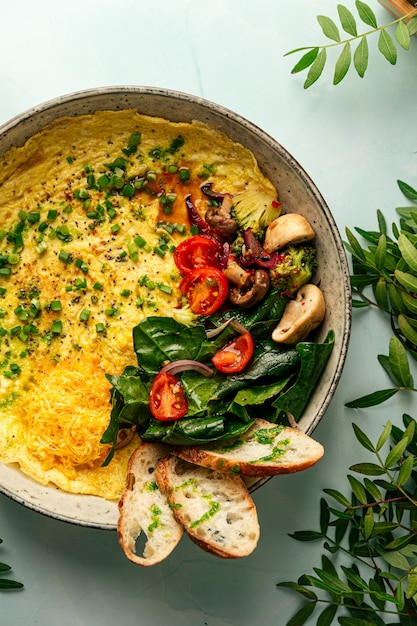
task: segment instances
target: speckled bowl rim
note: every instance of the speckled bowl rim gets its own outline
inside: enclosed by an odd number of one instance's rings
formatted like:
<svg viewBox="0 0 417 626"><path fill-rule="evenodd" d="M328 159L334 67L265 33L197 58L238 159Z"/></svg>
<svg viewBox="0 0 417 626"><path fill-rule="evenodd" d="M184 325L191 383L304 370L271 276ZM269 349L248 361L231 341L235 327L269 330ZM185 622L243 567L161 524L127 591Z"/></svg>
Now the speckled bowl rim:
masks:
<svg viewBox="0 0 417 626"><path fill-rule="evenodd" d="M220 105L197 96L170 89L131 85L93 88L66 94L33 107L0 126L0 155L13 146L22 144L32 135L58 117L90 113L95 110L136 108L141 113L167 118L173 121L203 121L221 129L232 139L241 143L254 152L263 171L271 177L267 170L270 164L262 162L265 152L282 162L277 170L287 169L307 191L312 202L319 208L326 232L331 235L334 258L338 264L337 283L340 287L341 305L341 326L332 355L332 362L328 364L326 376L316 392L318 399L313 415L300 421L300 427L310 435L317 426L329 406L341 377L347 354L351 328L351 291L348 265L344 248L336 223L325 201L313 181L294 157L276 140L257 126L240 115ZM22 473L17 466L0 464L0 492L26 507L52 518L86 527L113 530L117 527L118 503L93 496L66 493L49 484L45 486L38 484ZM251 491L266 483L266 478L248 484Z"/></svg>

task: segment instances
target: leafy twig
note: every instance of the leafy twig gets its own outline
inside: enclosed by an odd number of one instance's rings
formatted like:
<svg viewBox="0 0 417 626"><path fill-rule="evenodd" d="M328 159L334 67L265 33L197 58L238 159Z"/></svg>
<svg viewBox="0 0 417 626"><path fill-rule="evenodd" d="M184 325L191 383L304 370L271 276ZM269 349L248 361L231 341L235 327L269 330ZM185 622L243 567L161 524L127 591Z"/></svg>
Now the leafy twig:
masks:
<svg viewBox="0 0 417 626"><path fill-rule="evenodd" d="M4 590L17 589L23 588L24 585L22 583L6 578L0 577L0 590ZM11 570L10 566L4 563L0 563L0 575ZM0 544L2 543L2 539L0 539Z"/></svg>
<svg viewBox="0 0 417 626"><path fill-rule="evenodd" d="M326 554L322 556L321 567L313 568L314 574L304 574L295 582L282 582L277 585L294 590L307 600L288 622L286 626L302 626L317 609L322 608L316 623L320 626L330 626L341 611L338 623L344 626L381 626L385 624L381 616L398 616L402 626L410 626L417 621L417 503L415 497L417 482L417 423L411 416L403 414L404 430L387 422L375 445L357 425L353 425L355 436L363 448L375 455L375 462L366 461L349 467L361 478L349 474L347 478L351 492L349 497L334 489L325 489L324 493L336 503L331 505L322 497L320 505L320 531L297 531L290 536L299 541L321 541ZM346 565L331 557L340 553L349 561Z"/></svg>
<svg viewBox="0 0 417 626"><path fill-rule="evenodd" d="M394 384L393 388L377 391L347 403L348 407L362 408L377 405L387 400L399 391L417 391L410 370L408 354L417 361L417 190L401 180L397 181L401 191L412 204L406 207L398 207L396 210L400 217L399 224L393 223L392 228L393 236L388 235L386 220L381 212L377 212L378 230L368 231L358 228L354 229L369 243L367 248L363 247L356 236L347 228L346 232L348 241L344 243L347 250L351 255L353 271L351 278L353 297L353 307L360 308L375 306L389 316L394 336L390 339L389 355L378 355L378 360Z"/></svg>
<svg viewBox="0 0 417 626"><path fill-rule="evenodd" d="M410 9L409 13L384 25L378 26L377 19L371 7L361 0L356 0L355 4L360 20L366 25L370 27L369 31L359 33L355 16L347 7L341 4L337 5L338 16L342 30L350 36L342 40L339 27L332 18L322 15L316 16L324 35L335 43L318 46L306 46L289 51L285 56L300 52L305 52L293 68L291 73L296 73L309 69L304 84L304 88L308 88L315 83L322 74L328 59L327 53L331 48L342 47L341 51L335 65L333 80L334 85L341 82L351 67L352 62L359 76L363 78L368 67L369 53L368 36L378 33L378 50L393 66L397 61L397 52L396 41L405 51L410 48L411 38L417 31L417 9ZM394 36L390 35L389 28L395 26ZM355 43L356 47L352 53L352 47Z"/></svg>

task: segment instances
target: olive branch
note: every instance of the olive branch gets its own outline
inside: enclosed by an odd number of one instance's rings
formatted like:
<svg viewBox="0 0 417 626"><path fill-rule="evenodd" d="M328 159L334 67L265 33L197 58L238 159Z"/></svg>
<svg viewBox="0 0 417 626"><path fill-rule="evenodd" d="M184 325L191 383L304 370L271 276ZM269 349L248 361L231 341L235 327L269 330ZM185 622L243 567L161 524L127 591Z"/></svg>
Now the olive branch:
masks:
<svg viewBox="0 0 417 626"><path fill-rule="evenodd" d="M326 45L301 47L288 52L283 56L287 56L301 52L305 52L293 68L291 73L295 74L308 69L304 87L306 89L315 83L322 74L328 59L328 51L333 48L343 47L336 61L333 78L333 84L336 85L342 81L353 64L359 76L363 78L368 67L369 55L368 36L378 34L378 49L388 62L395 66L398 54L396 43L406 51L410 48L411 36L417 33L417 8L411 9L409 13L384 25L378 26L375 14L369 5L361 0L356 0L355 4L360 20L372 29L359 34L356 19L352 12L344 5L338 4L337 8L341 29L350 36L342 40L339 27L332 18L322 15L317 16L317 20L325 36L334 42ZM393 37L389 31L390 27L395 27ZM352 48L354 44L358 44L353 51Z"/></svg>
<svg viewBox="0 0 417 626"><path fill-rule="evenodd" d="M353 296L352 303L353 308L366 308L375 307L389 317L393 336L390 341L388 355L378 355L378 361L394 384L394 387L377 391L346 403L349 408L364 408L379 404L387 400L400 391L415 391L408 356L417 361L417 190L400 179L397 183L404 196L412 203L408 206L397 207L396 211L400 217L399 222L392 224L392 235L389 234L386 220L381 211L377 211L378 229L371 231L356 227L356 231L369 244L365 248L350 229L346 228L347 240L345 247L351 255L353 272L350 278Z"/></svg>
<svg viewBox="0 0 417 626"><path fill-rule="evenodd" d="M354 435L364 449L375 455L375 462L367 461L349 467L362 478L347 474L347 481L350 492L350 497L335 489L324 489L324 493L332 499L331 504L323 497L320 502L320 530L297 531L290 535L295 541L310 542L321 541L327 554L322 554L321 567L313 567L314 574L303 574L296 582L286 581L277 584L292 590L303 596L303 603L294 616L287 622L287 626L302 626L318 610L317 626L330 626L339 614L338 623L344 626L385 626L382 615L392 620L396 615L400 621L389 621L390 625L412 626L417 620L417 503L415 497L417 482L417 423L411 416L403 414L404 430L387 422L376 443L372 443L366 433L353 423ZM331 559L335 555L340 555L344 558Z"/></svg>

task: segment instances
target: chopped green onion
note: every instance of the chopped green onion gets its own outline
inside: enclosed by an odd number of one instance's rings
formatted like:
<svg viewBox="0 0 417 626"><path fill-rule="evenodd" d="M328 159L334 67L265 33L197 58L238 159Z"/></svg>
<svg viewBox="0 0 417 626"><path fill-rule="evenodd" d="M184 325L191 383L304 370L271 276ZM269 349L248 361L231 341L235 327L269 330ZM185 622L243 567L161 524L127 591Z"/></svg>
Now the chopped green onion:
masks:
<svg viewBox="0 0 417 626"><path fill-rule="evenodd" d="M9 267L1 267L0 270L0 276L10 276L11 274L11 268Z"/></svg>
<svg viewBox="0 0 417 626"><path fill-rule="evenodd" d="M0 287L0 296L6 295L5 294L7 291L7 289L3 287Z"/></svg>
<svg viewBox="0 0 417 626"><path fill-rule="evenodd" d="M48 211L47 218L49 220L53 220L57 217L58 211L54 209L52 209Z"/></svg>
<svg viewBox="0 0 417 626"><path fill-rule="evenodd" d="M159 246L155 247L154 247L153 251L159 256L162 258L165 256L165 251L160 248L162 247L157 247Z"/></svg>
<svg viewBox="0 0 417 626"><path fill-rule="evenodd" d="M34 224L40 221L40 212L29 212L27 215L27 219L29 223Z"/></svg>
<svg viewBox="0 0 417 626"><path fill-rule="evenodd" d="M61 250L59 253L58 258L60 260L67 264L72 262L72 255L66 251L65 250Z"/></svg>
<svg viewBox="0 0 417 626"><path fill-rule="evenodd" d="M89 319L90 315L91 312L87 309L82 309L81 313L80 311L79 319L82 321L86 321Z"/></svg>
<svg viewBox="0 0 417 626"><path fill-rule="evenodd" d="M97 333L101 333L105 332L106 328L106 325L104 323L100 322L95 325L96 331Z"/></svg>
<svg viewBox="0 0 417 626"><path fill-rule="evenodd" d="M167 294L172 294L172 289L170 286L163 283L160 283L157 285L160 290L161 291Z"/></svg>
<svg viewBox="0 0 417 626"><path fill-rule="evenodd" d="M43 253L47 250L48 246L46 242L42 240L35 248L35 250L38 254L42 254Z"/></svg>
<svg viewBox="0 0 417 626"><path fill-rule="evenodd" d="M77 290L83 290L87 288L87 284L85 279L82 279L76 278L74 282L75 288Z"/></svg>
<svg viewBox="0 0 417 626"><path fill-rule="evenodd" d="M39 224L38 231L42 233L46 231L49 225L47 222L43 222Z"/></svg>
<svg viewBox="0 0 417 626"><path fill-rule="evenodd" d="M51 330L52 334L57 335L61 334L62 332L62 322L61 320L58 320L54 321L51 327Z"/></svg>
<svg viewBox="0 0 417 626"><path fill-rule="evenodd" d="M131 290L127 289L123 289L121 292L121 296L123 297L127 297L131 294Z"/></svg>
<svg viewBox="0 0 417 626"><path fill-rule="evenodd" d="M111 232L114 234L116 234L120 229L121 228L119 224L113 224L111 227Z"/></svg>
<svg viewBox="0 0 417 626"><path fill-rule="evenodd" d="M19 263L20 259L19 255L17 254L9 254L7 260L10 265L14 265L18 263Z"/></svg>
<svg viewBox="0 0 417 626"><path fill-rule="evenodd" d="M101 283L97 282L95 284L94 282L93 289L94 289L99 291L103 289L103 285Z"/></svg>
<svg viewBox="0 0 417 626"><path fill-rule="evenodd" d="M190 172L189 168L185 167L181 167L178 172L179 176L181 182L185 182L189 180L190 176Z"/></svg>
<svg viewBox="0 0 417 626"><path fill-rule="evenodd" d="M52 300L50 304L50 309L55 312L61 311L62 309L62 305L60 300Z"/></svg>

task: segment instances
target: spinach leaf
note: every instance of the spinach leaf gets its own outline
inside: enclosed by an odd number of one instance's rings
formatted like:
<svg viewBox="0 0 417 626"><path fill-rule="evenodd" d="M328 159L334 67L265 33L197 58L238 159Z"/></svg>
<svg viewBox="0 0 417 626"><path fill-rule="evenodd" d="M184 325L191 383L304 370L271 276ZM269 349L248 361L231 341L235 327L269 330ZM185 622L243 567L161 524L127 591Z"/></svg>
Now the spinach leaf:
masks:
<svg viewBox="0 0 417 626"><path fill-rule="evenodd" d="M247 309L231 309L213 314L208 317L208 322L218 327L224 322L229 319L233 319L243 325L246 329L251 331L255 325L264 320L270 320L276 325L282 316L288 299L281 296L278 289L272 287L268 292L265 298L254 307Z"/></svg>
<svg viewBox="0 0 417 626"><path fill-rule="evenodd" d="M137 356L139 368L151 376L156 375L165 361L173 361L181 359L195 359L201 344L206 338L205 328L201 325L189 327L177 322L172 318L155 316L144 319L133 330L133 337L134 349Z"/></svg>
<svg viewBox="0 0 417 626"><path fill-rule="evenodd" d="M281 395L273 402L273 406L280 410L290 412L297 421L300 417L310 397L316 386L330 355L334 345L334 332L330 331L323 343L301 342L297 344L296 349L299 354L301 361L301 368L295 383L285 392Z"/></svg>
<svg viewBox="0 0 417 626"><path fill-rule="evenodd" d="M222 379L211 399L211 402L222 399L232 393L234 393L241 389L247 388L248 384L256 382L258 384L265 378L271 377L278 378L287 377L294 374L297 374L300 366L300 357L296 349L280 348L272 340L256 345L253 358L249 366L242 372L235 376L228 376Z"/></svg>
<svg viewBox="0 0 417 626"><path fill-rule="evenodd" d="M244 423L239 420L230 420L220 416L213 416L204 418L184 418L173 423L156 422L156 420L152 420L145 432L141 434L142 439L151 441L156 439L172 445L185 445L202 444L217 440L227 440L244 433L252 424L252 422Z"/></svg>

